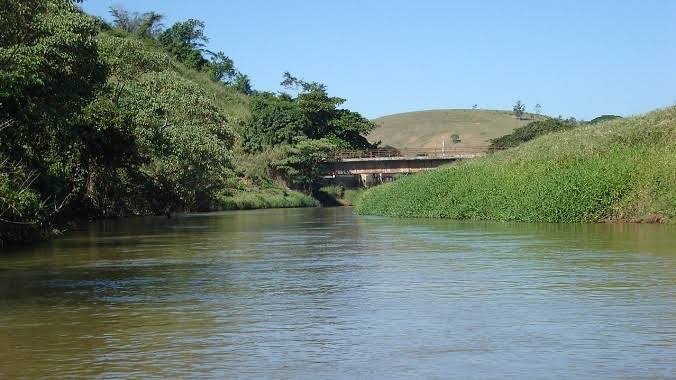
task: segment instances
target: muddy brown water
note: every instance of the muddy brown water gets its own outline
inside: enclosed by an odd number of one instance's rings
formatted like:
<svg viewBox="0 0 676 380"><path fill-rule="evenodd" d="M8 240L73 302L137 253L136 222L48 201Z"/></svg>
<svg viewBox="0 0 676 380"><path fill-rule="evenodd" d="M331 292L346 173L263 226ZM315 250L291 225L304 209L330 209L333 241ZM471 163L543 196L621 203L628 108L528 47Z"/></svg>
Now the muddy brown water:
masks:
<svg viewBox="0 0 676 380"><path fill-rule="evenodd" d="M416 378L591 378L595 379L676 378L676 227L656 225L578 225L487 223L428 220L402 220L354 215L350 208L245 211L181 216L174 219L144 218L95 223L52 242L0 252L0 378L70 378L77 377L128 378Z"/></svg>

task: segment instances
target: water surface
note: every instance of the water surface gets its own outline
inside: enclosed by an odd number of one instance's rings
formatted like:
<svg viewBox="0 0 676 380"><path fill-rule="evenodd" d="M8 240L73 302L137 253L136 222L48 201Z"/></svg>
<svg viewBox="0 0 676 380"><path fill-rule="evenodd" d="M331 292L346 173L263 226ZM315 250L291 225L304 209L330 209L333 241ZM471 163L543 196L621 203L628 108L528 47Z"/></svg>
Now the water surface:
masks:
<svg viewBox="0 0 676 380"><path fill-rule="evenodd" d="M673 226L520 224L409 220L354 216L349 208L251 211L182 216L174 219L144 218L98 223L36 247L0 252L0 378L29 377L192 377L239 378L595 378L676 378L676 230Z"/></svg>

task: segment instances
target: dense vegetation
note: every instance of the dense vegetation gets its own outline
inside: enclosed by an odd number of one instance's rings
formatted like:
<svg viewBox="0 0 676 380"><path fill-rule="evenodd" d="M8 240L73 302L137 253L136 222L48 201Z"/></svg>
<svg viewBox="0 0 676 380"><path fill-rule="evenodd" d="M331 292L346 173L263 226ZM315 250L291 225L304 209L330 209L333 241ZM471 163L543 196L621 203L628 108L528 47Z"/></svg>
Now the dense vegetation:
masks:
<svg viewBox="0 0 676 380"><path fill-rule="evenodd" d="M308 194L314 193L321 186L322 170L321 164L335 149L362 149L372 147L363 135L374 129L376 125L356 112L338 108L346 99L329 96L324 85L316 82L307 82L286 72L282 84L289 90L298 92L295 97L287 93L275 94L267 92L254 94L251 101L251 118L242 130L241 137L242 149L247 156L244 160L254 164L246 164L245 178L260 186L271 180L291 188L300 190Z"/></svg>
<svg viewBox="0 0 676 380"><path fill-rule="evenodd" d="M602 115L600 116L595 118L590 121L589 120L589 124L594 124L601 123L607 121L623 118L621 116L613 115Z"/></svg>
<svg viewBox="0 0 676 380"><path fill-rule="evenodd" d="M0 244L29 241L45 235L73 220L131 215L162 214L180 211L315 205L317 201L294 190L311 194L319 185L318 163L335 147L361 147L369 144L361 135L374 127L357 113L338 108L345 100L330 96L321 83L308 83L287 73L283 82L296 95L263 93L253 90L247 76L236 69L233 61L223 53L205 50L204 24L198 20L181 21L165 29L161 27L162 16L152 12L140 14L112 8L112 24L86 15L70 0L6 0L0 13Z"/></svg>
<svg viewBox="0 0 676 380"><path fill-rule="evenodd" d="M641 117L614 120L544 135L520 146L468 162L409 177L370 190L358 201L358 213L406 217L423 217L538 222L660 221L664 222L676 220L676 107L653 112Z"/></svg>
<svg viewBox="0 0 676 380"><path fill-rule="evenodd" d="M561 119L548 118L546 119L533 121L524 126L515 129L510 133L500 137L491 140L491 149L503 149L517 146L523 143L545 134L571 129L579 126L576 120L572 119L565 120Z"/></svg>

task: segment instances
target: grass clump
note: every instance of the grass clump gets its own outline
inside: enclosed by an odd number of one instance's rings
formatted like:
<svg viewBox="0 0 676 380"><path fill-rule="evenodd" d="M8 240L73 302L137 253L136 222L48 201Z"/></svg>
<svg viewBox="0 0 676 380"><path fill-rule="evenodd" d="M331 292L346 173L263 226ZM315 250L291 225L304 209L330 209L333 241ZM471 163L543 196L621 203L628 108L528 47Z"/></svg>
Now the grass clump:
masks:
<svg viewBox="0 0 676 380"><path fill-rule="evenodd" d="M464 163L409 177L370 190L363 195L357 206L357 213L404 217L418 217L536 222L671 221L676 217L676 107L653 112L642 117L619 119L546 135L513 149Z"/></svg>

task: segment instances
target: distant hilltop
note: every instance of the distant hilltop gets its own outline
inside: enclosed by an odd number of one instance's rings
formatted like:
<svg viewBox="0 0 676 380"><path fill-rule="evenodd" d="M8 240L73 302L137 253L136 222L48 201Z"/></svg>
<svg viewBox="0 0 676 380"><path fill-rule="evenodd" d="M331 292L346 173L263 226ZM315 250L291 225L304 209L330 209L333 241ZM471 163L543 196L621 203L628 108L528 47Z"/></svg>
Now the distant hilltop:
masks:
<svg viewBox="0 0 676 380"><path fill-rule="evenodd" d="M443 140L448 147L452 142L452 136L457 134L456 143L463 146L471 146L488 145L490 139L496 138L509 133L514 129L533 121L532 116L528 114L524 115L523 120L517 119L511 111L493 110L457 109L446 109L444 110L431 110L403 113L381 117L373 120L379 127L369 134L368 139L372 142L382 141L382 146L390 146L398 148L414 147L419 148L429 148L440 147Z"/></svg>

